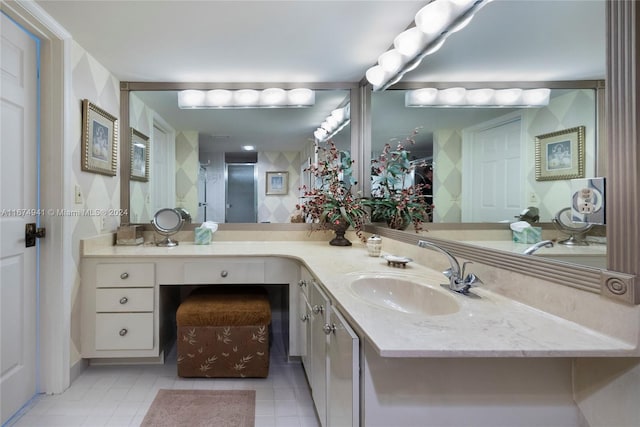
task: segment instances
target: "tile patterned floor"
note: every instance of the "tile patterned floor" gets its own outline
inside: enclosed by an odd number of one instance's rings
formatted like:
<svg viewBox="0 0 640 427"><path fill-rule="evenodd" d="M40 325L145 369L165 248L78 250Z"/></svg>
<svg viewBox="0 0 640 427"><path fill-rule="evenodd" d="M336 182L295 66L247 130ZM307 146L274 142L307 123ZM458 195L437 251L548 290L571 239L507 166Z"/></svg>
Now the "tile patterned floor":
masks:
<svg viewBox="0 0 640 427"><path fill-rule="evenodd" d="M175 351L168 355L164 365L90 366L63 394L37 396L25 410L20 418L15 419L8 425L17 427L84 426L139 426L159 388L188 389L256 389L256 427L319 427L307 381L300 362L287 362L281 340L277 339L272 340L269 377L265 379L188 379L176 377Z"/></svg>

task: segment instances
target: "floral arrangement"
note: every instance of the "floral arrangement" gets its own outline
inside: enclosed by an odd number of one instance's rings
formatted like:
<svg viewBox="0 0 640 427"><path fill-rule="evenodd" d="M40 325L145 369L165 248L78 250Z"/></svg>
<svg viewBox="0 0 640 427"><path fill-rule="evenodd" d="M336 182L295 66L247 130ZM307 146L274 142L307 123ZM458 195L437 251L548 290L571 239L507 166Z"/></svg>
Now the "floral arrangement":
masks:
<svg viewBox="0 0 640 427"><path fill-rule="evenodd" d="M410 178L417 167L423 167L427 165L411 163L410 154L403 143L398 143L394 150L391 144L387 143L378 158L371 161L372 190L372 197L365 203L372 208L371 216L373 221L385 221L391 229L404 229L412 223L416 232L424 229L423 223L430 221L433 205L428 201L424 190L430 188L430 184L414 183ZM412 134L406 139L406 144L411 145L415 143L414 138L418 130L414 130Z"/></svg>
<svg viewBox="0 0 640 427"><path fill-rule="evenodd" d="M363 227L368 217L362 198L352 193L352 188L356 183L353 178L352 173L353 162L349 152L338 150L333 141L327 141L326 147L318 146L318 163L307 167L305 171L310 172L316 183L310 188L303 186L302 202L295 207L302 212L303 217L314 224L317 229L326 229L335 230L343 226L346 230L349 226L353 227L359 238L364 241Z"/></svg>

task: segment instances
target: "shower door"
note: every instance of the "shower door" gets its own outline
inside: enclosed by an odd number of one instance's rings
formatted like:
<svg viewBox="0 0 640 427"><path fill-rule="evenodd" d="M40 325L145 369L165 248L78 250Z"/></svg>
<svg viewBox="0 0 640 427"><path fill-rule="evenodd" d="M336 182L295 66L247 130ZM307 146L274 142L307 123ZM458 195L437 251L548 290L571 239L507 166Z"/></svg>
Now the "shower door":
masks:
<svg viewBox="0 0 640 427"><path fill-rule="evenodd" d="M230 223L257 223L256 200L256 187L255 164L227 164L226 177L226 213L225 222Z"/></svg>

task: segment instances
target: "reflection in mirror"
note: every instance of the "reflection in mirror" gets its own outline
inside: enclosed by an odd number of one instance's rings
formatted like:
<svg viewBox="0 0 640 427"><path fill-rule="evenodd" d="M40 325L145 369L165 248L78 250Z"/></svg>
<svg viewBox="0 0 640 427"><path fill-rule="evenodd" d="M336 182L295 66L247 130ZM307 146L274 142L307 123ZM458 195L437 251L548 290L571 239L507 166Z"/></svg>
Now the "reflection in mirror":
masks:
<svg viewBox="0 0 640 427"><path fill-rule="evenodd" d="M249 108L182 110L178 108L178 92L170 90L157 91L135 91L130 93L130 126L149 136L150 142L150 169L148 182L130 181L130 222L147 224L158 209L168 207L179 207L190 213L195 224L205 221L221 222L289 222L298 202L299 188L307 179L301 171L314 159L314 133L331 112L349 102L349 90L316 90L315 105L307 108ZM267 194L266 172L288 172L288 188L278 194ZM350 150L350 125L331 138L341 149Z"/></svg>
<svg viewBox="0 0 640 427"><path fill-rule="evenodd" d="M581 126L586 130L584 160L586 177L596 177L598 124L597 109L597 89L578 84L579 89L552 89L548 106L537 108L468 108L405 107L405 90L391 90L372 93L372 159L377 156L387 142L391 141L404 142L414 129L418 129L414 145L408 146L413 158L433 164L433 223L496 223L496 229L504 231L496 239L507 240L501 249L522 253L520 246L513 248L507 223L512 222L529 206L539 208L540 223L549 223L557 213L571 204L571 181L567 179L536 181L536 136ZM606 265L604 245L597 245L598 266ZM546 237L564 239L564 235L549 225ZM466 233L462 239L467 241L484 240L471 237L473 233ZM551 250L544 249L535 255L546 256ZM555 253L567 250L561 245L556 245Z"/></svg>
<svg viewBox="0 0 640 427"><path fill-rule="evenodd" d="M558 211L570 204L570 180L535 181L535 139L538 135L579 126L586 126L586 176L594 176L596 160L596 91L592 89L553 89L549 106L538 108L405 108L405 90L394 90L372 93L372 157L377 157L385 143L396 140L402 143L414 129L418 129L414 145L408 147L415 159L423 159L433 164L434 222L499 222L510 221L529 205L539 207L541 221L549 222ZM493 165L500 165L505 167L497 170Z"/></svg>

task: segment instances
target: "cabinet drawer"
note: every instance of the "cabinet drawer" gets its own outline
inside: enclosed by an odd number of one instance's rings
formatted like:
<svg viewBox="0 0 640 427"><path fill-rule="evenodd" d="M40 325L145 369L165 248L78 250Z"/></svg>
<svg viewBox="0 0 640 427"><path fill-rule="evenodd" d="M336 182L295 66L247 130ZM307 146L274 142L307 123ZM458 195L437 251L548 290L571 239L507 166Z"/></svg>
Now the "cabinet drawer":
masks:
<svg viewBox="0 0 640 427"><path fill-rule="evenodd" d="M184 284L221 284L225 283L234 284L259 284L265 282L265 266L264 261L237 261L230 260L226 261L218 261L191 263L188 262L184 264Z"/></svg>
<svg viewBox="0 0 640 427"><path fill-rule="evenodd" d="M133 287L154 287L154 263L139 263L123 264L114 263L112 264L98 264L96 267L96 281L97 287L116 287L120 286Z"/></svg>
<svg viewBox="0 0 640 427"><path fill-rule="evenodd" d="M96 289L96 312L152 312L154 307L154 297L153 288L122 288L104 289Z"/></svg>
<svg viewBox="0 0 640 427"><path fill-rule="evenodd" d="M96 316L96 329L95 344L96 350L142 350L153 349L153 338L154 334L153 321L153 313L125 313L121 314L99 313Z"/></svg>

